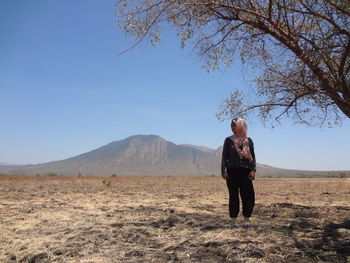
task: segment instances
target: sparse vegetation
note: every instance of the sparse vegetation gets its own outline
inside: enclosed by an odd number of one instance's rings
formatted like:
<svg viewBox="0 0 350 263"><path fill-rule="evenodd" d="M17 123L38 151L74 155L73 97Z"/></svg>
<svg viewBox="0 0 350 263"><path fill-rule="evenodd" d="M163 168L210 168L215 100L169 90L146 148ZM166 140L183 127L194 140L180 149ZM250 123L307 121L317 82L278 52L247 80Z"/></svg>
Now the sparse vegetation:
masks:
<svg viewBox="0 0 350 263"><path fill-rule="evenodd" d="M339 178L344 179L342 178L347 178L348 176L348 174L344 172L340 172L342 173L339 173Z"/></svg>
<svg viewBox="0 0 350 263"><path fill-rule="evenodd" d="M117 177L117 174L114 173L111 177Z"/></svg>
<svg viewBox="0 0 350 263"><path fill-rule="evenodd" d="M49 172L44 175L46 176L57 176L59 175L53 172Z"/></svg>
<svg viewBox="0 0 350 263"><path fill-rule="evenodd" d="M106 180L106 179L102 181L103 184L109 187L110 185L111 187L111 182L112 184L111 180Z"/></svg>

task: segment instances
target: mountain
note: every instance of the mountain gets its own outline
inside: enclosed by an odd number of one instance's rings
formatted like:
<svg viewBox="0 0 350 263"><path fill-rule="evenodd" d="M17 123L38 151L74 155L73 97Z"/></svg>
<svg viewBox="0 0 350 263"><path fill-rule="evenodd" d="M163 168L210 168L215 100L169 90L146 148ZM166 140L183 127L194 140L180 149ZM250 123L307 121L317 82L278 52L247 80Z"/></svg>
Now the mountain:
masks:
<svg viewBox="0 0 350 263"><path fill-rule="evenodd" d="M202 146L198 146L190 144L178 144L181 146L185 146L197 149L204 152L211 153L215 153L216 150L212 149L208 147Z"/></svg>
<svg viewBox="0 0 350 263"><path fill-rule="evenodd" d="M177 176L186 175L190 176L203 175L218 174L219 164L218 160L215 155L189 146L177 145L157 135L134 135L122 140L115 141L91 151L67 159L39 164L16 166L0 166L0 173L11 174L27 174L33 175L38 173L43 174L51 172L64 175L76 175L80 172L86 175L109 176L115 173L119 175L138 175Z"/></svg>
<svg viewBox="0 0 350 263"><path fill-rule="evenodd" d="M131 176L187 176L220 175L220 170L222 149L222 145L216 149L188 144L175 144L157 135L134 135L118 141L115 141L93 150L73 157L61 160L38 164L20 165L0 165L0 174L22 174L27 175L44 174L52 172L61 175L77 175L79 172L85 175L104 176L110 176L113 174ZM279 175L284 176L318 174L322 174L327 176L326 172L310 171L303 171L277 168L262 164L257 164L257 176L274 176Z"/></svg>

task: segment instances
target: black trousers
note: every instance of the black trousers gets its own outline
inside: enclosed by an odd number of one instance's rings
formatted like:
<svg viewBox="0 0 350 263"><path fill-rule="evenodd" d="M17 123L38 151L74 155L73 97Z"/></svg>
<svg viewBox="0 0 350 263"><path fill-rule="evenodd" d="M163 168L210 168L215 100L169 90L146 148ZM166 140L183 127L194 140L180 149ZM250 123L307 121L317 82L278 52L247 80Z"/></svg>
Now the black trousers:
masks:
<svg viewBox="0 0 350 263"><path fill-rule="evenodd" d="M238 167L234 168L228 168L227 172L229 176L226 180L226 182L229 192L229 214L231 218L238 217L240 205L239 194L242 200L243 212L243 217L250 217L252 213L254 207L255 201L255 195L252 180L248 178L249 172L250 174L250 169L243 167Z"/></svg>

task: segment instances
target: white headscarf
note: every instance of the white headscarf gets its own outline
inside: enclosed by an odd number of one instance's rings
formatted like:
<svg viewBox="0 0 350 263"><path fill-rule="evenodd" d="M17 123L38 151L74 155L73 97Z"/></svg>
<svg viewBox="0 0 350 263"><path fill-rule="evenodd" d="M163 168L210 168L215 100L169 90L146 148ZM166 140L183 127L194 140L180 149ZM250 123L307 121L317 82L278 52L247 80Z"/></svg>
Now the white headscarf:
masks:
<svg viewBox="0 0 350 263"><path fill-rule="evenodd" d="M232 120L232 125L235 125L238 129L237 133L235 133L231 136L230 137L233 142L234 142L234 146L241 159L244 157L248 159L251 162L253 162L253 158L251 154L249 144L249 140L247 136L247 126L244 120L240 118L239 118ZM241 147L243 144L242 150L238 147Z"/></svg>

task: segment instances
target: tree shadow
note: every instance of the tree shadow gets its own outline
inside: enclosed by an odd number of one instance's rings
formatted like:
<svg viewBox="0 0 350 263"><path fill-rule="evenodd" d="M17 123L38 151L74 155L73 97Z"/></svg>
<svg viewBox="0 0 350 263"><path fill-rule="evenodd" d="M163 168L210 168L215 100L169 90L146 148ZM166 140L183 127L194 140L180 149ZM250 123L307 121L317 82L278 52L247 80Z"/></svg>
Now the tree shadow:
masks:
<svg viewBox="0 0 350 263"><path fill-rule="evenodd" d="M281 208L285 208L290 209L290 214L293 215L284 225L270 226L271 231L278 231L286 234L294 241L294 246L300 250L305 257L318 263L320 260L328 262L348 262L350 255L350 219L344 219L341 223L337 224L331 222L321 227L317 222L319 214L315 211L317 207L305 206L288 203L280 203L276 204ZM339 206L335 207L330 207L342 212L348 211L350 207L343 206ZM303 239L300 234L310 235L313 239L307 238Z"/></svg>
<svg viewBox="0 0 350 263"><path fill-rule="evenodd" d="M169 233L177 238L182 236L182 241L169 244L157 245L160 250L170 254L173 259L180 255L189 254L192 259L204 262L219 262L240 261L244 257L260 259L271 256L270 248L266 249L261 249L265 244L261 244L259 240L247 240L250 231L255 231L258 235L262 234L272 238L283 233L286 237L286 243L292 240L292 245L284 249L283 244L275 255L287 255L281 262L347 262L350 244L347 234L350 229L350 220L344 220L341 224L330 223L323 226L319 224L319 220L322 215L320 207L305 206L288 203L279 203L271 205L256 205L255 212L256 216L263 221L263 225L257 225L255 229L240 232L232 240L223 242L216 238L217 231L229 229L230 223L230 218L219 213L189 212L178 211L174 208L164 209L152 206L131 207L128 211L137 213L144 212L147 216L141 221L133 221L117 222L109 225L118 231L118 228L131 227L149 230L149 235L145 239L156 238L153 234L162 230L165 236ZM215 237L210 240L200 238L202 234L214 232ZM342 215L349 207L329 207L336 210ZM291 250L296 248L298 252L288 255ZM186 234L177 236L182 230ZM279 219L271 223L272 218ZM138 230L139 235L143 233Z"/></svg>

